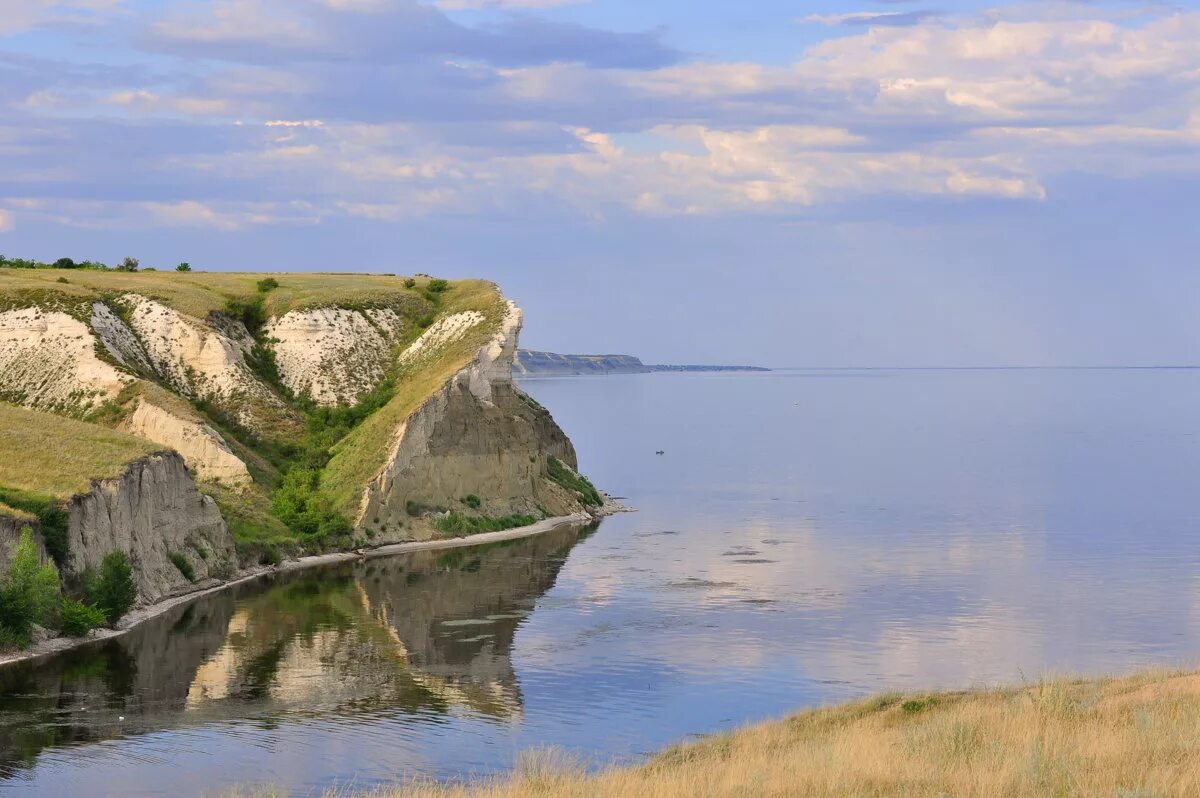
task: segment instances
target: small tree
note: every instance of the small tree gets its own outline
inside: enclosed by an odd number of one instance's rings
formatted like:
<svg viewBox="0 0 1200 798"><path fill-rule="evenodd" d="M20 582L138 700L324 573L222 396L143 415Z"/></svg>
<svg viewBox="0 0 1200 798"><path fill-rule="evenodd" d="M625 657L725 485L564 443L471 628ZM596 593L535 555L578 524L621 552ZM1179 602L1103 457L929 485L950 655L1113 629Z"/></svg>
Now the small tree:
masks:
<svg viewBox="0 0 1200 798"><path fill-rule="evenodd" d="M140 262L139 259L132 257L125 257L118 266L116 270L128 272L134 272L138 271Z"/></svg>
<svg viewBox="0 0 1200 798"><path fill-rule="evenodd" d="M90 597L94 605L103 612L109 625L115 624L136 602L137 592L133 577L133 570L127 555L120 551L112 551L103 558L98 576L89 588Z"/></svg>
<svg viewBox="0 0 1200 798"><path fill-rule="evenodd" d="M76 263L70 257L63 257L54 262L53 267L59 269L74 269L78 267Z"/></svg>
<svg viewBox="0 0 1200 798"><path fill-rule="evenodd" d="M189 263L185 262L181 262L176 268L176 272L190 272L192 269Z"/></svg>
<svg viewBox="0 0 1200 798"><path fill-rule="evenodd" d="M33 624L45 624L59 603L60 584L57 570L52 563L42 564L39 552L34 542L32 530L25 526L15 550L9 570L0 584L0 638L4 643L24 648L30 644Z"/></svg>

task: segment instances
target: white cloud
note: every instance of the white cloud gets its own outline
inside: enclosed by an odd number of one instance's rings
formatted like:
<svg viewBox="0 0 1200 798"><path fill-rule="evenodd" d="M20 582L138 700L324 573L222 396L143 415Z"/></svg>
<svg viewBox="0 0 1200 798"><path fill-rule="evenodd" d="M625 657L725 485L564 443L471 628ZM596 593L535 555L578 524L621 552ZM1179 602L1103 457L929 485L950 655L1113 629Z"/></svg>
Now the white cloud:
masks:
<svg viewBox="0 0 1200 798"><path fill-rule="evenodd" d="M0 233L11 231L14 226L14 216L8 211L0 208Z"/></svg>
<svg viewBox="0 0 1200 798"><path fill-rule="evenodd" d="M523 10L552 8L583 3L589 0L438 0L433 4L440 8L448 10L469 10L492 9Z"/></svg>
<svg viewBox="0 0 1200 798"><path fill-rule="evenodd" d="M176 83L120 73L111 85L80 80L75 72L50 82L39 72L11 96L22 117L0 124L0 165L27 186L81 187L93 196L120 176L123 193L158 192L116 214L123 220L138 212L152 223L227 228L347 215L383 219L447 210L516 207L534 197L593 217L621 207L643 214L770 214L879 196L988 197L1027 201L1044 199L1055 177L1067 172L1110 175L1200 174L1200 13L1152 13L1132 21L1105 17L1095 5L1072 4L1051 15L1024 19L1013 8L1003 15L942 17L906 27L872 26L810 46L789 65L703 61L655 68L597 68L552 60L521 68L474 61L467 67L419 54L401 62L311 61L278 51L269 68L232 61ZM329 36L279 0L214 0L206 26L195 26L172 5L158 26L179 26L178 39L244 43L269 34L285 46ZM73 115L134 120L135 128L114 128L106 145L94 132L82 145L83 124L53 126ZM323 0L328 14L359 18L377 12L377 0ZM252 205L197 203L196 197L239 196ZM125 148L122 134L131 130L152 147ZM73 220L97 207L79 203L62 213Z"/></svg>

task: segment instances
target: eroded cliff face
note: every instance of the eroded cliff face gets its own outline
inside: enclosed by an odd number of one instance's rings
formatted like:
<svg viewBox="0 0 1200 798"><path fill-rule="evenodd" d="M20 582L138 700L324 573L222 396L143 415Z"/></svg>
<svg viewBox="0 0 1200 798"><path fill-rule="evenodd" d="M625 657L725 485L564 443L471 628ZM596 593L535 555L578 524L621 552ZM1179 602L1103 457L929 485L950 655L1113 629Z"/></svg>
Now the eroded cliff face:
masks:
<svg viewBox="0 0 1200 798"><path fill-rule="evenodd" d="M4 510L0 507L0 577L7 573L24 529L28 528L34 533L32 538L38 549L42 562L49 562L49 557L44 546L37 520L29 517L7 515Z"/></svg>
<svg viewBox="0 0 1200 798"><path fill-rule="evenodd" d="M423 403L397 431L389 460L365 489L357 524L385 537L412 520L411 507L462 509L461 499L472 494L481 499L480 512L487 515L537 514L566 515L583 509L574 495L545 477L550 457L576 468L576 456L572 444L547 411L516 389L512 382L511 369L523 316L515 304L509 301L502 327L474 359ZM413 345L418 354L405 353L402 357L416 357L429 343L420 339ZM445 331L431 328L429 332L441 337ZM409 523L410 533L422 534ZM446 327L453 330L465 319Z"/></svg>
<svg viewBox="0 0 1200 798"><path fill-rule="evenodd" d="M171 560L173 554L185 556L193 567L197 583L222 572L227 576L235 566L234 542L214 500L199 492L181 457L173 452L163 452L132 462L119 477L95 481L88 492L75 496L67 503L69 560L64 576L79 579L87 569L97 569L107 552L125 551L133 564L140 600L149 603L194 587Z"/></svg>
<svg viewBox="0 0 1200 798"><path fill-rule="evenodd" d="M91 410L116 397L133 378L97 357L94 338L88 325L64 312L27 307L0 312L0 398L31 408L78 414Z"/></svg>
<svg viewBox="0 0 1200 798"><path fill-rule="evenodd" d="M322 406L351 405L382 381L391 363L392 349L398 342L404 326L399 314L387 308L361 310L332 307L324 307L301 311L292 311L270 321L266 328L267 337L272 343L281 380L296 396L305 395Z"/></svg>

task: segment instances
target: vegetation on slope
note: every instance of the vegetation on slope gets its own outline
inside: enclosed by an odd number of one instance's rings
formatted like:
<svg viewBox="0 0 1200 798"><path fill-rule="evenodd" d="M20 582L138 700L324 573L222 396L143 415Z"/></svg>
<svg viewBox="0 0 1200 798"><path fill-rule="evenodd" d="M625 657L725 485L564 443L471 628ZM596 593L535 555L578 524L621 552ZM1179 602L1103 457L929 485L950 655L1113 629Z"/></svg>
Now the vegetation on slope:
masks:
<svg viewBox="0 0 1200 798"><path fill-rule="evenodd" d="M348 546L362 490L386 463L398 425L459 370L467 366L500 325L507 307L493 284L477 280L452 282L435 278L353 274L252 274L105 270L102 264L64 270L30 262L15 270L0 262L0 309L34 304L64 311L87 322L93 301L103 300L120 315L129 313L120 298L130 292L146 296L196 319L226 318L241 321L257 342L246 363L257 377L300 423L253 430L238 421L227 402L200 396L188 402L151 374L143 374L114 401L88 414L87 420L109 426L121 424L142 397L181 418L200 420L215 428L249 469L254 484L238 488L208 483L202 487L217 499L245 560L275 561L282 555ZM307 397L293 395L281 382L271 345L263 331L266 321L289 311L331 306L359 310L387 308L403 320L403 333L393 352L397 355L440 317L470 311L482 313L484 321L418 361L402 364L393 358L383 380L352 407L318 407ZM64 474L53 486L43 471L52 464L23 463L15 469L25 478L8 480L0 470L0 484L52 498L76 491L95 475L88 461L120 456L97 444L109 440L96 425L78 433L74 447L90 453L78 460L80 474ZM590 485L568 476L581 498L595 494ZM38 514L45 504L29 500L20 508ZM0 452L17 443L0 438ZM97 356L112 362L110 355L97 345Z"/></svg>
<svg viewBox="0 0 1200 798"><path fill-rule="evenodd" d="M926 796L1041 798L1045 796L1180 796L1200 794L1200 673L1150 673L1119 679L1048 681L1018 688L905 696L893 694L809 712L672 748L643 765L589 772L581 765L551 752L536 752L525 759L514 776L475 783L442 785L420 782L370 793L375 798L467 798L526 798L530 796L652 796L660 798L703 796L853 796L857 797Z"/></svg>
<svg viewBox="0 0 1200 798"><path fill-rule="evenodd" d="M436 292L426 292L439 299L439 316L476 310L484 315L486 321L469 329L466 334L436 351L431 359L398 366L392 377L396 390L388 401L332 447L332 457L325 469L323 484L339 510L350 518L356 516L362 488L372 480L387 461L397 427L456 373L470 363L479 349L486 344L501 323L506 309L503 299L493 284L476 280L452 282L453 290L442 289Z"/></svg>

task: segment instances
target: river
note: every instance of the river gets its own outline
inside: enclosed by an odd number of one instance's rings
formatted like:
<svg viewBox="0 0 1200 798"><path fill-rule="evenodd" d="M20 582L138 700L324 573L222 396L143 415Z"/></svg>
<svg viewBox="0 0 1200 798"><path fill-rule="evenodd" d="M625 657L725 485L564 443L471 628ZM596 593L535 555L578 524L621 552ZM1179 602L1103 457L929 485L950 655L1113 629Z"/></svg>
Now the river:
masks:
<svg viewBox="0 0 1200 798"><path fill-rule="evenodd" d="M476 549L420 553L276 576L179 607L119 639L0 670L0 795L198 795L237 785L271 784L306 795L332 785L365 787L418 775L454 778L504 771L529 747L556 745L593 762L628 761L690 736L881 690L987 685L1053 674L1119 672L1149 665L1193 665L1200 651L1200 370L793 370L759 374L663 374L526 380L523 386L555 415L577 444L584 471L637 510L594 525Z"/></svg>

